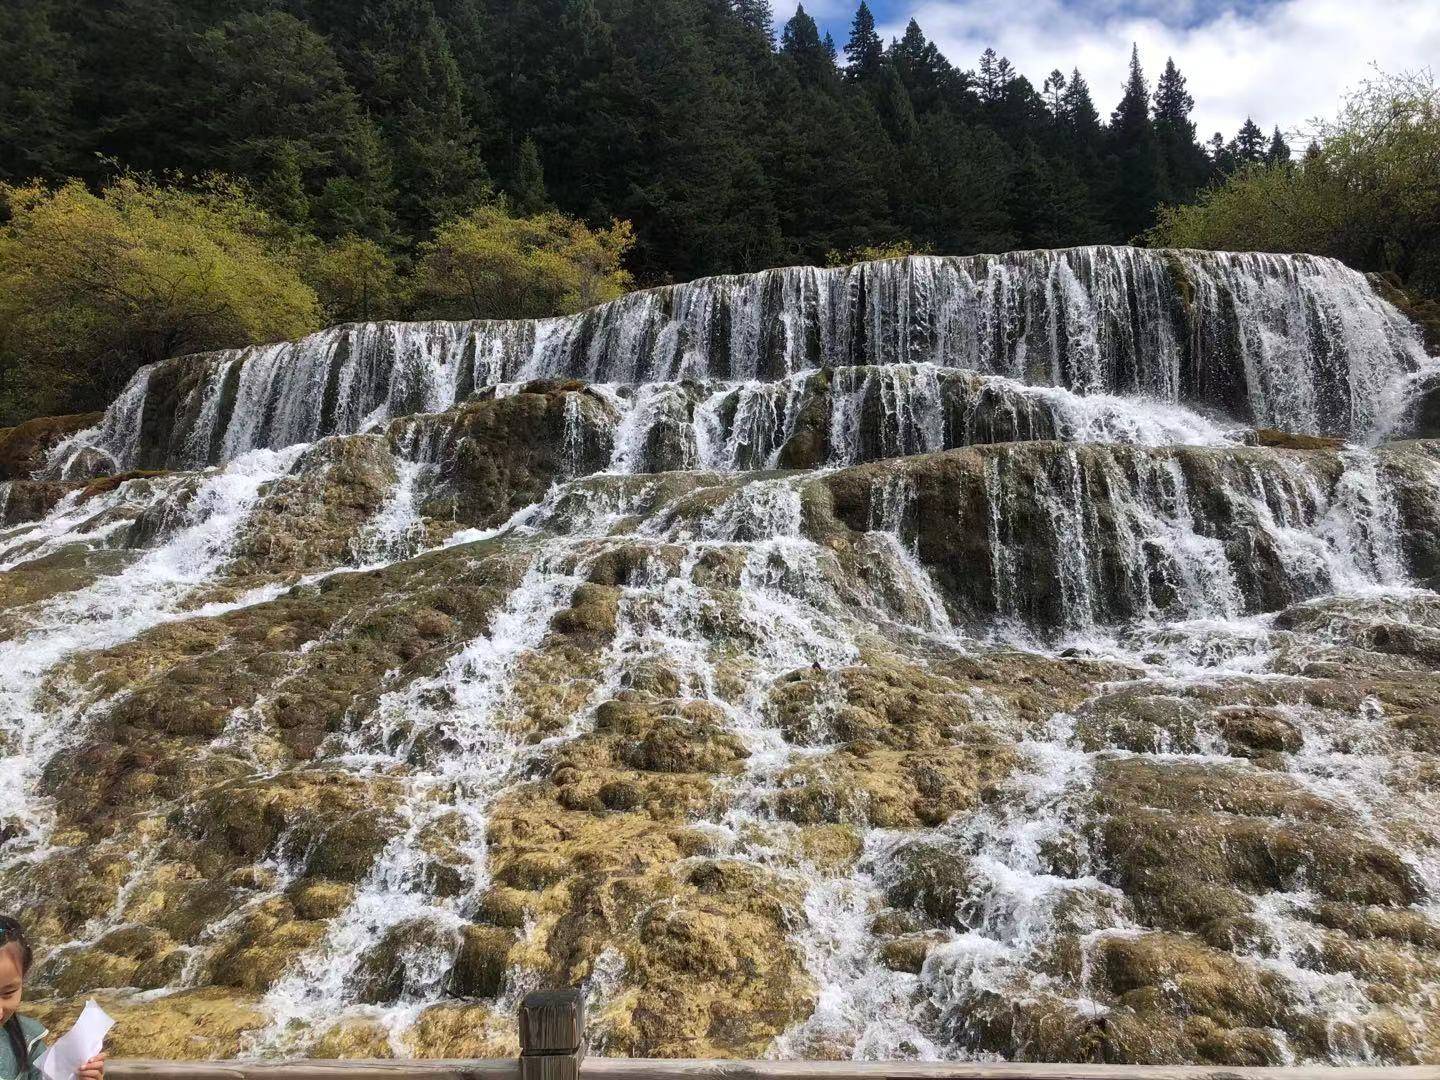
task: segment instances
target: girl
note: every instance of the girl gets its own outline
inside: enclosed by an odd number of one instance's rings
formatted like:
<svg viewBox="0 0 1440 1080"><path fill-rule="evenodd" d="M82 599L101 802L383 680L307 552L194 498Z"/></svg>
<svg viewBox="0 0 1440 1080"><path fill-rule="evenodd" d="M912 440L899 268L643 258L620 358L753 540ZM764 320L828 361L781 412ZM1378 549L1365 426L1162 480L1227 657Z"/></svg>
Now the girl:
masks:
<svg viewBox="0 0 1440 1080"><path fill-rule="evenodd" d="M44 1037L48 1033L39 1022L18 1015L23 993L23 980L32 962L33 954L20 923L6 916L0 916L0 1026L4 1027L0 1040L0 1080L43 1080L38 1063L45 1051ZM77 1073L77 1080L103 1080L104 1053L87 1061Z"/></svg>

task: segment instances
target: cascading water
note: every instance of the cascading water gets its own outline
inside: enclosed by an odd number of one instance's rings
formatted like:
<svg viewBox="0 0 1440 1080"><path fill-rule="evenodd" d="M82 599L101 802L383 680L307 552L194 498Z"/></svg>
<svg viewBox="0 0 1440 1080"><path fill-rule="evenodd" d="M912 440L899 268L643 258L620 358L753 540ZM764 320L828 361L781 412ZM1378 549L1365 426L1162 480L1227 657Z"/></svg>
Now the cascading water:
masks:
<svg viewBox="0 0 1440 1080"><path fill-rule="evenodd" d="M353 324L290 343L169 361L141 371L98 426L59 445L38 477L7 481L0 536L0 650L11 678L0 695L0 906L25 909L41 942L40 1009L85 994L178 1040L124 1049L149 1055L482 1056L512 1052L509 1010L527 987L586 982L598 1051L636 1055L1091 1060L1226 1064L1440 1061L1440 810L1432 781L1440 762L1440 444L1403 439L1407 397L1436 371L1409 325L1353 272L1325 259L1099 248L783 270L652 290L570 318L528 323Z"/></svg>
<svg viewBox="0 0 1440 1080"><path fill-rule="evenodd" d="M500 381L577 378L592 383L649 384L680 380L774 380L819 368L925 362L1079 392L1134 394L1167 404L1186 402L1227 411L1242 420L1292 431L1360 436L1373 429L1384 387L1421 367L1425 357L1412 328L1355 273L1332 260L1304 257L1088 248L965 258L920 257L832 270L797 268L743 278L718 278L636 294L579 316L534 323L362 324L338 327L295 343L220 354L144 369L97 431L82 433L58 451L53 468L67 474L85 449L117 468L223 460L257 447L277 448L329 434L362 431L409 413L440 410ZM936 430L935 393L926 398L914 378L876 383L883 408L910 414L899 430Z"/></svg>

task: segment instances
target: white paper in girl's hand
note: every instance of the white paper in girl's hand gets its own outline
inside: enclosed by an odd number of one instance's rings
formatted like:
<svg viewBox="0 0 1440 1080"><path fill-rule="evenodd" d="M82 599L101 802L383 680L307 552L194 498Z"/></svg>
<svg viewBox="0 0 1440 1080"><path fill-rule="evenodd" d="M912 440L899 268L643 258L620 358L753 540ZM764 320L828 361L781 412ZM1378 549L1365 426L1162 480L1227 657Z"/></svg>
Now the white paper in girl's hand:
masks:
<svg viewBox="0 0 1440 1080"><path fill-rule="evenodd" d="M74 1080L78 1069L87 1061L101 1052L105 1036L114 1024L114 1020L107 1015L94 1000L89 1000L71 1030L57 1040L44 1055L39 1064L42 1072L49 1080Z"/></svg>

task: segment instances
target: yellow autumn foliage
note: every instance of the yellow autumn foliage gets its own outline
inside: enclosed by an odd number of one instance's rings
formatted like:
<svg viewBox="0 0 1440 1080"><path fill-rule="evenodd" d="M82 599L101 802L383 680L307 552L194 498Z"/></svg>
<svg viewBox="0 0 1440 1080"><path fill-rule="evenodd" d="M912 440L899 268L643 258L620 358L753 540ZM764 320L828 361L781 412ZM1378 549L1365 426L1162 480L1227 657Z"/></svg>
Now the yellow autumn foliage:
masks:
<svg viewBox="0 0 1440 1080"><path fill-rule="evenodd" d="M318 328L323 316L315 291L302 278L295 242L236 185L215 178L192 186L169 185L125 175L96 194L75 180L53 189L38 183L0 186L0 417L103 406L140 364L195 351L294 337Z"/></svg>
<svg viewBox="0 0 1440 1080"><path fill-rule="evenodd" d="M631 277L621 262L635 240L630 223L616 220L609 228L591 229L581 221L551 211L526 217L510 215L502 205L484 206L442 225L422 248L415 275L418 313L427 318L461 319L537 318L576 312L621 296L632 287Z"/></svg>

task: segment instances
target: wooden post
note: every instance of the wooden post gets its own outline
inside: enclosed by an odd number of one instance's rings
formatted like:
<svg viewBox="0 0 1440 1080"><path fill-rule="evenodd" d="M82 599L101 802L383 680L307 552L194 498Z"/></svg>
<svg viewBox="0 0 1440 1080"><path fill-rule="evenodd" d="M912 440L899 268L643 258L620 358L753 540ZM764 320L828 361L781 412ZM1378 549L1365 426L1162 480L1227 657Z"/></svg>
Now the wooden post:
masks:
<svg viewBox="0 0 1440 1080"><path fill-rule="evenodd" d="M555 991L538 991L527 994L522 1001L519 1012L520 1064L521 1080L578 1080L580 1065L585 1053L584 1010L583 998L579 990L570 989Z"/></svg>

